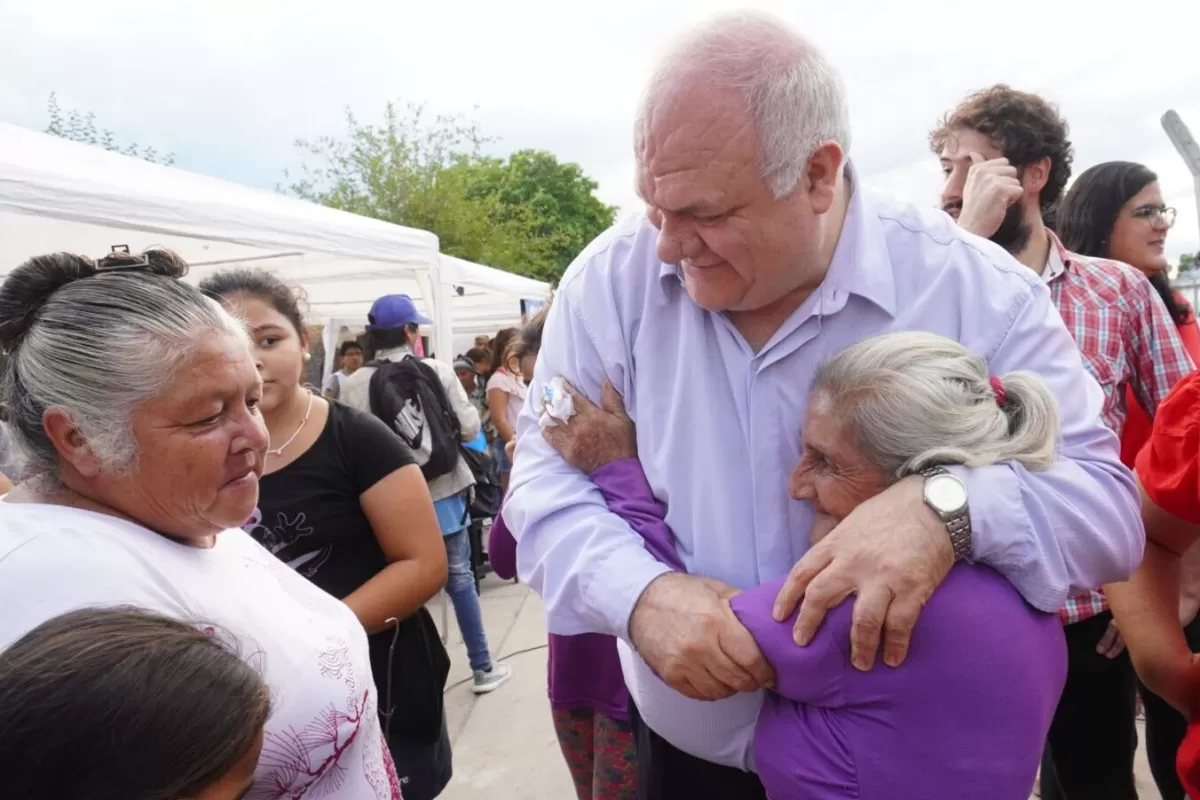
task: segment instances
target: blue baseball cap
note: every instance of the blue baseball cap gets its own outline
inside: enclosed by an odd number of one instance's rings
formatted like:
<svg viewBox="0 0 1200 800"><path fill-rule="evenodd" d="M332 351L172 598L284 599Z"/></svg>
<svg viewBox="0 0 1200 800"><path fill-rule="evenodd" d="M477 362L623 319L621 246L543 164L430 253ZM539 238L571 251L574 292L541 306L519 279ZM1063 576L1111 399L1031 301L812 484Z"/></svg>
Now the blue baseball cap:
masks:
<svg viewBox="0 0 1200 800"><path fill-rule="evenodd" d="M366 327L367 331L380 330L393 330L400 329L409 324L431 324L432 320L419 313L411 297L403 294L381 296L374 302L368 314L368 323Z"/></svg>

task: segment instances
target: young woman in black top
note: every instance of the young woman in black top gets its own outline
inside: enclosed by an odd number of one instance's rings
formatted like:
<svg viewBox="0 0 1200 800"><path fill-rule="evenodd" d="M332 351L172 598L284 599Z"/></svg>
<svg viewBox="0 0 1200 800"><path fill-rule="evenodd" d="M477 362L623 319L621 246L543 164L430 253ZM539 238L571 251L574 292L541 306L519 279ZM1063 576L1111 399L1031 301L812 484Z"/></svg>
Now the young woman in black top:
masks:
<svg viewBox="0 0 1200 800"><path fill-rule="evenodd" d="M202 282L201 288L245 320L251 332L264 389L260 406L270 434L266 468L260 483L259 512L248 530L255 539L322 589L346 602L369 633L372 664L388 743L407 800L428 800L440 794L451 776L450 745L444 720L443 693L449 660L425 605L447 581L446 553L426 481L405 445L386 425L374 417L320 397L301 385L305 363L309 358L307 336L297 298L289 287L266 271L242 269L218 273Z"/></svg>

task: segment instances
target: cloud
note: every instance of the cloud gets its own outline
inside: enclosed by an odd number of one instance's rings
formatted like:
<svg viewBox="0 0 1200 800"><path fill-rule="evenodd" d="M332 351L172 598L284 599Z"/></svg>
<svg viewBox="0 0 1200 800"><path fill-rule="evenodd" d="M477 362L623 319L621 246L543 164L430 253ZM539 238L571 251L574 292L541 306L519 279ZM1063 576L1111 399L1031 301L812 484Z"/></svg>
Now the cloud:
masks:
<svg viewBox="0 0 1200 800"><path fill-rule="evenodd" d="M630 132L638 93L659 48L684 25L734 3L661 0L610 0L602 5L535 0L405 3L299 0L182 0L168 4L146 0L39 0L38 4L0 0L0 28L7 36L0 54L0 120L44 128L46 97L56 90L64 106L91 110L121 137L175 153L181 167L253 185L274 187L300 156L291 144L297 138L341 133L345 105L369 119L389 100L424 102L434 111L473 114L498 141L498 152L541 146L585 166L606 202L635 207ZM916 0L901 3L855 0L822 4L777 1L756 3L805 29L843 70L851 102L855 139L851 154L869 181L919 202L935 202L941 179L924 137L939 115L973 89L1000 81L1043 93L1060 104L1072 127L1077 169L1114 157L1145 162L1160 174L1166 195L1181 213L1169 247L1172 254L1200 249L1191 177L1157 124L1161 113L1173 106L1200 134L1200 62L1194 44L1200 13L1196 0L1160 0L1152 14L1133 14L1113 0L1010 0L1001 7Z"/></svg>

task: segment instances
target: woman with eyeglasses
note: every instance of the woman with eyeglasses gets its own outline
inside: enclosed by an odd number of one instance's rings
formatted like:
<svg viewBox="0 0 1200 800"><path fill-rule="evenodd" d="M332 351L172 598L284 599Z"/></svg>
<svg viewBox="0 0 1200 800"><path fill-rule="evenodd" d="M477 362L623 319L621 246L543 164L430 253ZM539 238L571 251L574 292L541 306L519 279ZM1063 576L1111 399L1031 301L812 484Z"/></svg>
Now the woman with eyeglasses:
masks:
<svg viewBox="0 0 1200 800"><path fill-rule="evenodd" d="M1200 333L1192 307L1170 285L1164 245L1175 218L1175 209L1166 207L1156 173L1144 166L1133 162L1115 161L1092 166L1077 178L1058 209L1056 229L1065 247L1073 252L1125 262L1146 274L1172 317L1193 364L1200 363ZM1175 771L1176 753L1187 731L1184 717L1143 685L1141 689L1146 715L1146 743L1150 767L1163 800L1184 800L1185 794ZM1194 547L1183 560L1179 617L1192 651L1200 651L1200 621L1196 620L1200 603L1200 549ZM1150 439L1152 420L1130 390L1127 399L1128 414L1122 437L1122 461L1132 469L1139 453Z"/></svg>

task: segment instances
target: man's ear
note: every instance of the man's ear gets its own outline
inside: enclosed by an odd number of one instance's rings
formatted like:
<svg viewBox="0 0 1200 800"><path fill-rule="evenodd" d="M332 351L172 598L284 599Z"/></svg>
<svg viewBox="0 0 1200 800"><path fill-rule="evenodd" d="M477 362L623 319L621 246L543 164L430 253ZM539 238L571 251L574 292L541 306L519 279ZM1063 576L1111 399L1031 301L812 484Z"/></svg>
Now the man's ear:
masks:
<svg viewBox="0 0 1200 800"><path fill-rule="evenodd" d="M1021 182L1027 193L1035 195L1039 197L1047 184L1053 165L1052 160L1047 156L1022 168L1020 176Z"/></svg>
<svg viewBox="0 0 1200 800"><path fill-rule="evenodd" d="M810 197L810 202L815 213L824 214L833 206L837 184L845 158L842 149L838 143L833 141L827 141L821 143L810 157L801 180L801 184Z"/></svg>
<svg viewBox="0 0 1200 800"><path fill-rule="evenodd" d="M102 462L94 453L91 447L69 413L60 407L52 406L43 413L43 425L51 442L62 459L68 463L84 477L93 478L101 472Z"/></svg>

